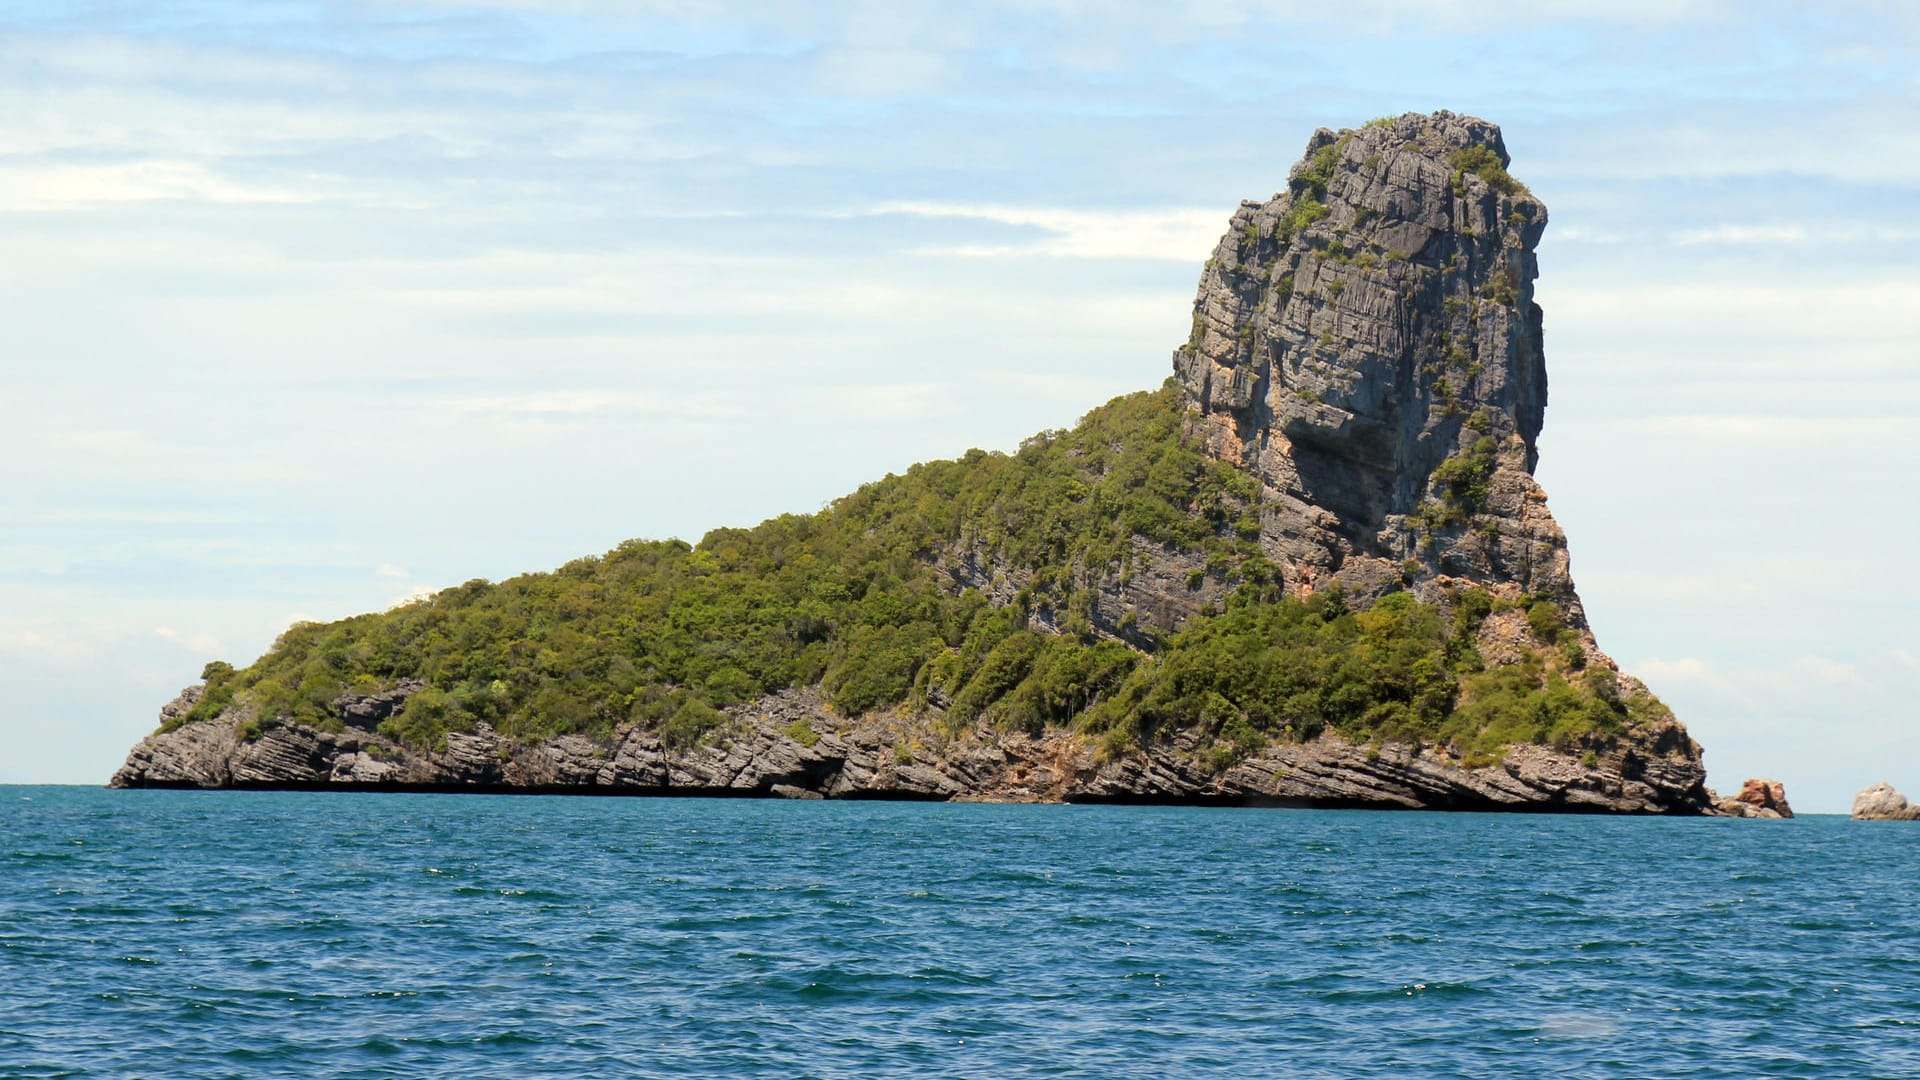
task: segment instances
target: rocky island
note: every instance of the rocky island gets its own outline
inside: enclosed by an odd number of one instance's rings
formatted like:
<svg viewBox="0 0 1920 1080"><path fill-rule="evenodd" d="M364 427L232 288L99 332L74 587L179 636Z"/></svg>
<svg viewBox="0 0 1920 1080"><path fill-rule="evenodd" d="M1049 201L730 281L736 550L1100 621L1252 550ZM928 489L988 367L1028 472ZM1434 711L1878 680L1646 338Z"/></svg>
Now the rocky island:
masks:
<svg viewBox="0 0 1920 1080"><path fill-rule="evenodd" d="M1664 705L1599 650L1570 577L1567 543L1532 475L1548 397L1534 251L1548 220L1545 207L1514 176L1497 126L1443 111L1315 132L1280 194L1239 206L1201 275L1189 339L1176 350L1167 384L1096 407L1075 428L1037 434L1011 455L976 451L873 482L818 513L711 532L698 543L632 541L548 573L464 584L386 613L292 627L251 667L211 663L112 779L115 786L529 791L810 797L1175 802L1682 814L1715 813L1698 747Z"/></svg>
<svg viewBox="0 0 1920 1080"><path fill-rule="evenodd" d="M1854 820L1908 821L1920 820L1920 806L1910 804L1904 795L1883 781L1864 790L1856 796L1851 809L1850 817Z"/></svg>

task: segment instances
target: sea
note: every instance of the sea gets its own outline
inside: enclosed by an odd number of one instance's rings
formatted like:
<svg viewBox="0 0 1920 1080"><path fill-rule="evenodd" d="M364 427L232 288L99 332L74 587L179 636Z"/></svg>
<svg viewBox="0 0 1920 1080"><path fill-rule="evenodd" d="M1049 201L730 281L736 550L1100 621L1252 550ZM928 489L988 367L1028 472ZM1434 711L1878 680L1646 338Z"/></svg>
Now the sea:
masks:
<svg viewBox="0 0 1920 1080"><path fill-rule="evenodd" d="M1262 809L262 792L113 791L80 787L0 787L0 1077L1920 1077L1920 825L1808 816L1786 822Z"/></svg>

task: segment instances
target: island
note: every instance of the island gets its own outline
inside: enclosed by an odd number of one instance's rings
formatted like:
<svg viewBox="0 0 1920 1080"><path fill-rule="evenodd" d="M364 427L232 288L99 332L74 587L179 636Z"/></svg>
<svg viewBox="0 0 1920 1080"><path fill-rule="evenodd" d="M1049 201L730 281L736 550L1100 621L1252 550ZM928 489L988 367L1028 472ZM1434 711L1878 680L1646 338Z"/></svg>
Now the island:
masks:
<svg viewBox="0 0 1920 1080"><path fill-rule="evenodd" d="M1697 745L1665 705L1598 648L1570 574L1567 541L1533 476L1549 389L1534 284L1547 209L1515 176L1498 126L1439 111L1314 132L1281 193L1239 205L1201 274L1190 330L1165 384L1097 406L1072 428L1038 433L1009 454L976 450L871 482L820 511L710 532L697 543L635 540L545 573L460 585L386 612L291 627L250 667L210 662L111 780L117 786L1282 805L1698 815L1717 813Z"/></svg>

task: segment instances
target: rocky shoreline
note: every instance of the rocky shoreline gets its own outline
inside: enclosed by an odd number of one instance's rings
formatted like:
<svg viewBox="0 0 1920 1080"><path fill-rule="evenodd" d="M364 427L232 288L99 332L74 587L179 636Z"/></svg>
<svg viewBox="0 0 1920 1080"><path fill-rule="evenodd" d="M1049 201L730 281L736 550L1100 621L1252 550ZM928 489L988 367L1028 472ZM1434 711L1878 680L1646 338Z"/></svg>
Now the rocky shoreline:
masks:
<svg viewBox="0 0 1920 1080"><path fill-rule="evenodd" d="M958 801L1156 803L1695 815L1714 813L1695 749L1677 724L1650 742L1570 753L1533 745L1510 747L1499 762L1471 766L1433 749L1400 744L1357 745L1330 734L1309 742L1274 746L1236 761L1214 759L1191 733L1145 748L1107 755L1080 734L1059 730L1035 734L973 728L949 737L934 717L886 716L854 720L833 716L814 691L788 691L738 711L717 736L684 750L667 746L652 732L629 728L604 741L576 735L534 742L515 741L484 725L471 734L450 733L442 750L419 754L364 725L394 702L354 698L341 701L339 731L292 724L272 727L252 738L243 717L189 725L149 737L136 747L110 784L120 788L208 788L674 795ZM167 707L170 715L191 707L194 689Z"/></svg>

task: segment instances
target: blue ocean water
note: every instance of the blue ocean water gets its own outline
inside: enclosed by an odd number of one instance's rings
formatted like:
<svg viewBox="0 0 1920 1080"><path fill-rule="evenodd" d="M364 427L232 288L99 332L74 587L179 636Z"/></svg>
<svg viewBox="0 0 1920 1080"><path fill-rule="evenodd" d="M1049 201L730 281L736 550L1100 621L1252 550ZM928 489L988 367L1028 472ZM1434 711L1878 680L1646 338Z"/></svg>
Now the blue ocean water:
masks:
<svg viewBox="0 0 1920 1080"><path fill-rule="evenodd" d="M0 787L0 1075L11 1077L867 1076L1920 1077L1920 826L1806 817L1789 823L1315 811L300 793L220 793Z"/></svg>

